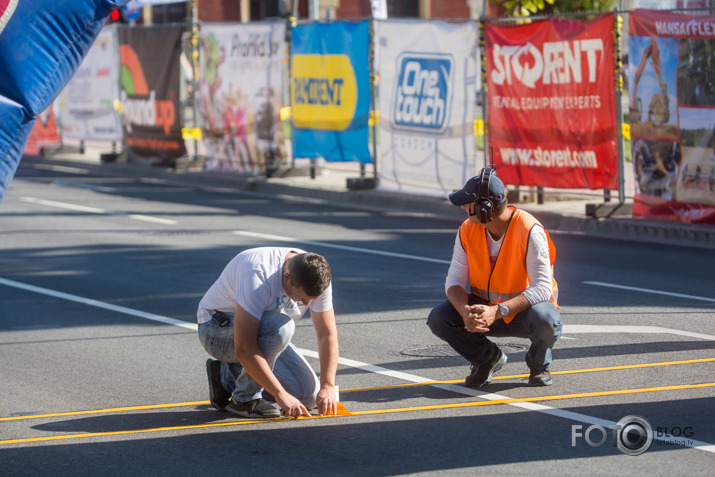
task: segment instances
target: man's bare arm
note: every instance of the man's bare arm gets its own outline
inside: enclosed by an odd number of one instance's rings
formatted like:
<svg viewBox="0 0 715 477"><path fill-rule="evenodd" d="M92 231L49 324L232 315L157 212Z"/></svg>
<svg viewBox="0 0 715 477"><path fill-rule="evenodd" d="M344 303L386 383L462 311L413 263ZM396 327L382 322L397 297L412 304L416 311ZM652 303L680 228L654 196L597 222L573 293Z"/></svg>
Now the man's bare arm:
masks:
<svg viewBox="0 0 715 477"><path fill-rule="evenodd" d="M320 361L320 389L317 398L318 411L321 415L337 413L337 397L335 391L335 381L337 369L339 353L337 330L335 319L334 311L332 308L324 312L315 312L311 311L311 315L318 340L318 350Z"/></svg>

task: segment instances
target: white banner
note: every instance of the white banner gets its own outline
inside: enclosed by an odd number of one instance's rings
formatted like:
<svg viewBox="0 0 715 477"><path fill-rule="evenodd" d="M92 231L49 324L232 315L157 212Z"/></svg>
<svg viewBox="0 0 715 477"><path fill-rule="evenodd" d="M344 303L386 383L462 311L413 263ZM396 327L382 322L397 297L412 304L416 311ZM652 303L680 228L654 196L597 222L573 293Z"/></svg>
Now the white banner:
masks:
<svg viewBox="0 0 715 477"><path fill-rule="evenodd" d="M386 0L370 0L371 5L372 15L373 19L386 20L388 17L387 9Z"/></svg>
<svg viewBox="0 0 715 477"><path fill-rule="evenodd" d="M282 104L282 73L284 53L285 22L270 22L268 23L202 24L200 38L200 59L199 114L206 150L206 169L241 172L256 174L265 168L274 167L285 157L285 149L280 112Z"/></svg>
<svg viewBox="0 0 715 477"><path fill-rule="evenodd" d="M62 138L67 138L80 140L113 141L121 141L121 128L118 115L114 108L114 100L118 98L117 74L116 70L118 63L116 41L113 27L105 27L102 31L71 79L55 101L58 122L62 133Z"/></svg>
<svg viewBox="0 0 715 477"><path fill-rule="evenodd" d="M377 164L380 189L446 197L451 192L462 187L467 180L476 174L474 123L477 65L477 23L452 24L436 21L389 21L376 21L376 47L380 66L376 66L379 76L379 154Z"/></svg>

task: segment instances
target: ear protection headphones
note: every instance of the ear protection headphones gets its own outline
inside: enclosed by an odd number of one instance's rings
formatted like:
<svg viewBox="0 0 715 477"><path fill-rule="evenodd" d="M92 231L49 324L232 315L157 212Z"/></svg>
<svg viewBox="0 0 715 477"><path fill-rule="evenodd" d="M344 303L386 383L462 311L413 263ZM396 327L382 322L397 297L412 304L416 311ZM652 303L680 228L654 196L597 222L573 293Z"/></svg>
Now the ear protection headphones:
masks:
<svg viewBox="0 0 715 477"><path fill-rule="evenodd" d="M489 187L492 175L496 172L490 167L486 167L481 170L480 175L481 177L478 188L478 195L476 195L474 203L474 213L470 213L471 216L476 215L481 223L491 222L493 219L493 214L495 205L489 197Z"/></svg>

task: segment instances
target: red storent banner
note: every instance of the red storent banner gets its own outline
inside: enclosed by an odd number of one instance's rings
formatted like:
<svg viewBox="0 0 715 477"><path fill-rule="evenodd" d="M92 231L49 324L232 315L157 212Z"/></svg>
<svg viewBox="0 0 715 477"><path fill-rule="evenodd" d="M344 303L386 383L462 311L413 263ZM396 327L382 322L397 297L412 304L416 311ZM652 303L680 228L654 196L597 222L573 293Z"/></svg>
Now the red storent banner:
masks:
<svg viewBox="0 0 715 477"><path fill-rule="evenodd" d="M501 179L510 185L528 185L561 188L617 189L617 118L615 102L613 14L609 13L591 21L553 19L520 26L499 26L486 23L487 83L489 93L488 136L494 163Z"/></svg>

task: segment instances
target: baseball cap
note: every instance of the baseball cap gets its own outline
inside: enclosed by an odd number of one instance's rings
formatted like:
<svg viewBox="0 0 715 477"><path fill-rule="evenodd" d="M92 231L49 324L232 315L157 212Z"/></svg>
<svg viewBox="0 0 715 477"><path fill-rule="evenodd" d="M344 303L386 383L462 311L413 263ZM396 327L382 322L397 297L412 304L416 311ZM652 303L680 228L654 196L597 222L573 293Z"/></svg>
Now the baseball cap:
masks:
<svg viewBox="0 0 715 477"><path fill-rule="evenodd" d="M455 206L462 206L473 202L479 197L479 188L481 179L484 169L480 174L469 179L463 188L450 194L449 199ZM494 171L490 177L488 194L489 198L495 206L503 203L506 199L506 190L504 184L498 177Z"/></svg>

